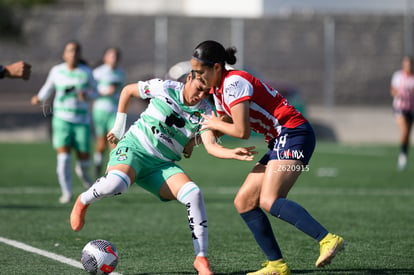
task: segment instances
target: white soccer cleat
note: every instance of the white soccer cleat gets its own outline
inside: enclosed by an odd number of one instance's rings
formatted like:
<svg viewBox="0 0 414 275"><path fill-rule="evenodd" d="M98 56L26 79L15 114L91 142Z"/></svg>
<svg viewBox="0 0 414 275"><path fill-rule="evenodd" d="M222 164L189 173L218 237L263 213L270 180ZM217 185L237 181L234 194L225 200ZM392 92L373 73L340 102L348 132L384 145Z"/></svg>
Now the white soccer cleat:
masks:
<svg viewBox="0 0 414 275"><path fill-rule="evenodd" d="M62 204L66 204L69 203L72 199L72 195L68 194L64 194L59 198L59 202Z"/></svg>

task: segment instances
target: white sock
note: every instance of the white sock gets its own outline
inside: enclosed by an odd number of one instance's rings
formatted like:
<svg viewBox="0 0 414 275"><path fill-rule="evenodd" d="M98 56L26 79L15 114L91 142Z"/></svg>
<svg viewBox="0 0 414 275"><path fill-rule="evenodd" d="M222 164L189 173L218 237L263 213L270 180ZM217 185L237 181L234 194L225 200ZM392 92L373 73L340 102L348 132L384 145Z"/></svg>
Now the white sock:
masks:
<svg viewBox="0 0 414 275"><path fill-rule="evenodd" d="M89 171L91 163L91 161L89 160L78 160L76 163L75 171L77 175L81 180L85 188L89 188L92 184L92 182L89 175Z"/></svg>
<svg viewBox="0 0 414 275"><path fill-rule="evenodd" d="M58 179L61 189L63 195L66 196L71 196L72 194L72 188L71 167L71 155L68 153L58 153L57 156L57 168L56 170Z"/></svg>
<svg viewBox="0 0 414 275"><path fill-rule="evenodd" d="M100 178L86 191L82 193L80 199L83 204L90 204L102 198L107 197L123 194L127 190L130 185L131 181L127 174L118 170L112 170L106 175Z"/></svg>
<svg viewBox="0 0 414 275"><path fill-rule="evenodd" d="M187 210L188 218L189 223L192 234L194 248L196 256L207 256L208 242L207 216L202 193L199 187L193 182L188 182L180 189L177 196L177 200L185 205Z"/></svg>

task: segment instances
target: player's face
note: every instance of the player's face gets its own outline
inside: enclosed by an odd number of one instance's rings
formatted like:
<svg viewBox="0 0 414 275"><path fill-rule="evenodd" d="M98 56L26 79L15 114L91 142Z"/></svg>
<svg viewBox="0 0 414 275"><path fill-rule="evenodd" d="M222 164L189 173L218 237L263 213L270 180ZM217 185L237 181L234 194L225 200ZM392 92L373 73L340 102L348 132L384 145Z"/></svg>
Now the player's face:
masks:
<svg viewBox="0 0 414 275"><path fill-rule="evenodd" d="M201 80L208 88L215 87L219 86L221 79L221 75L222 71L221 69L221 65L217 63L212 67L210 67L203 65L203 63L196 59L192 58L190 62L192 67L192 71L195 72L196 78Z"/></svg>
<svg viewBox="0 0 414 275"><path fill-rule="evenodd" d="M103 62L113 68L114 68L117 66L118 60L118 55L116 49L112 48L109 48L105 53L103 58Z"/></svg>
<svg viewBox="0 0 414 275"><path fill-rule="evenodd" d="M412 67L413 65L411 59L408 57L404 57L402 63L402 67L403 71L405 71L407 73L412 73Z"/></svg>
<svg viewBox="0 0 414 275"><path fill-rule="evenodd" d="M63 60L67 63L70 68L75 68L79 62L80 56L80 50L78 46L74 43L69 43L65 46L63 54Z"/></svg>
<svg viewBox="0 0 414 275"><path fill-rule="evenodd" d="M203 98L206 98L209 94L209 90L211 90L198 79L192 79L190 74L187 78L187 80L183 94L184 101L186 105L191 106L195 105L200 102Z"/></svg>

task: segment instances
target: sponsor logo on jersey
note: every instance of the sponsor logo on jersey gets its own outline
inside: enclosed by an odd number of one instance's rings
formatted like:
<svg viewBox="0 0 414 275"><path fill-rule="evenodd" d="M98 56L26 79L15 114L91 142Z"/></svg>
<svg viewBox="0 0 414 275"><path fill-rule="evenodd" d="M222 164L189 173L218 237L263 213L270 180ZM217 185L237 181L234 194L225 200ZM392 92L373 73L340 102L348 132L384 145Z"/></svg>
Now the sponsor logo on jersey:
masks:
<svg viewBox="0 0 414 275"><path fill-rule="evenodd" d="M146 94L150 94L150 90L149 85L145 85L144 89L144 93Z"/></svg>
<svg viewBox="0 0 414 275"><path fill-rule="evenodd" d="M194 124L198 124L201 120L201 116L200 112L195 112L191 114L189 118L189 121Z"/></svg>
<svg viewBox="0 0 414 275"><path fill-rule="evenodd" d="M117 159L119 161L124 161L128 159L127 155L123 153L119 155Z"/></svg>
<svg viewBox="0 0 414 275"><path fill-rule="evenodd" d="M302 150L294 150L286 149L288 150L280 151L279 154L279 159L294 159L299 160L303 158L304 158L304 154Z"/></svg>
<svg viewBox="0 0 414 275"><path fill-rule="evenodd" d="M229 84L225 89L225 93L226 93L230 96L235 97L235 93L238 89L239 83L239 81L235 81L235 82Z"/></svg>

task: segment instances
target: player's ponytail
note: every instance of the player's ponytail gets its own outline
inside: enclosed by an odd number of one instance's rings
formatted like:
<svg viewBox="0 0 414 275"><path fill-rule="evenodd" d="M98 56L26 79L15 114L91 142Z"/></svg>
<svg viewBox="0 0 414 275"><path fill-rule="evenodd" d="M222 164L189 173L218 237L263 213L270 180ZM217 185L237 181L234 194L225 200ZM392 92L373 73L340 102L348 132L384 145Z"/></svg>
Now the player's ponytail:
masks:
<svg viewBox="0 0 414 275"><path fill-rule="evenodd" d="M226 60L225 60L227 64L232 65L234 65L236 63L237 59L235 55L235 54L237 51L238 50L234 47L230 47L226 49Z"/></svg>

